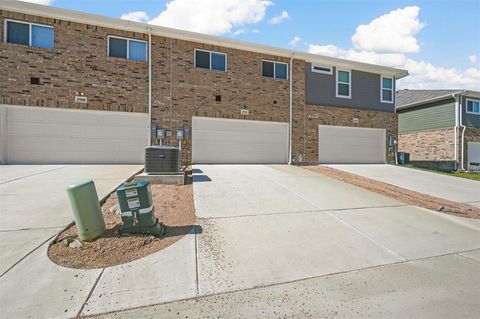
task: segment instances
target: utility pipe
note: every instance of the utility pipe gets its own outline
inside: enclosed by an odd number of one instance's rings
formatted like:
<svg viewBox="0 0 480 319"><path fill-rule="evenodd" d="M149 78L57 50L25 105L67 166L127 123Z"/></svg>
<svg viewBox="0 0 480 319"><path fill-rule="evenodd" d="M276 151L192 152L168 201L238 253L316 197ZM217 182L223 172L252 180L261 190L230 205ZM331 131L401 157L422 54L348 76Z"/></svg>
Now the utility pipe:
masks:
<svg viewBox="0 0 480 319"><path fill-rule="evenodd" d="M152 121L152 58L151 51L152 53L151 46L151 29L152 28L148 27L148 111L149 115L148 122L148 145L151 146L152 138L151 139Z"/></svg>
<svg viewBox="0 0 480 319"><path fill-rule="evenodd" d="M453 158L456 163L458 162L458 150L457 152L458 147L457 146L458 142L457 129L459 125L459 118L458 114L459 110L459 97L454 94L452 94L452 96L455 100L455 117L454 136L454 154Z"/></svg>
<svg viewBox="0 0 480 319"><path fill-rule="evenodd" d="M292 55L290 59L289 68L289 121L289 150L288 154L289 158L288 163L290 166L292 163L292 127L293 121L292 117L293 111L293 98L292 94L293 90L292 85L293 87L293 63L294 53L292 53Z"/></svg>
<svg viewBox="0 0 480 319"><path fill-rule="evenodd" d="M464 171L465 171L464 164L464 134L467 126L463 125L463 110L462 95L459 95L459 105L460 127L462 128L461 141L461 170Z"/></svg>

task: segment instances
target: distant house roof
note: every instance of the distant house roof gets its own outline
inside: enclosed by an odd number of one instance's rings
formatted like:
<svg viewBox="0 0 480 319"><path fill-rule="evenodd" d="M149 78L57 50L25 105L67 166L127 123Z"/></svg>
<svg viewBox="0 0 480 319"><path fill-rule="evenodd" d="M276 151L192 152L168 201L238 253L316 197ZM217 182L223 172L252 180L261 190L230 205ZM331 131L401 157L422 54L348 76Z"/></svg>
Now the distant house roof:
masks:
<svg viewBox="0 0 480 319"><path fill-rule="evenodd" d="M407 89L403 90L396 91L396 109L402 109L407 108L426 103L446 99L452 97L452 95L471 95L476 96L480 95L480 92L476 91L472 91L459 89L450 89L428 90L414 90Z"/></svg>

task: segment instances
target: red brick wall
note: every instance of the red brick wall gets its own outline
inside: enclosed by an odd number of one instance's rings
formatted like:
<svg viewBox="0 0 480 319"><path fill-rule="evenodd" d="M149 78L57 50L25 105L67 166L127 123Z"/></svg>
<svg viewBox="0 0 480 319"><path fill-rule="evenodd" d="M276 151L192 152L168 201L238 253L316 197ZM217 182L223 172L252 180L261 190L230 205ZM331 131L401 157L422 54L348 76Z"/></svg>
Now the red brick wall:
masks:
<svg viewBox="0 0 480 319"><path fill-rule="evenodd" d="M454 160L454 128L449 128L445 129L438 129L434 130L405 133L399 133L399 151L410 153L410 160L427 161L443 161Z"/></svg>
<svg viewBox="0 0 480 319"><path fill-rule="evenodd" d="M0 42L0 104L6 104L135 112L148 112L148 62L139 62L107 56L107 35L113 35L146 40L148 35L16 13L0 11L0 25L4 25L4 18L8 18L52 25L55 30L55 49L43 49ZM152 120L160 127L174 132L185 124L190 125L192 116L201 116L289 122L289 80L278 80L261 76L261 59L289 62L286 58L156 36L152 36ZM396 114L384 112L305 105L305 61L293 60L293 157L296 163L301 155L303 162L317 163L318 157L318 124L387 128L387 135L397 135ZM194 48L228 53L228 72L212 71L194 67ZM78 91L88 97L88 104L75 104L74 98ZM184 144L184 161L190 158L190 144ZM40 77L41 85L30 85L30 77ZM240 111L244 106L250 111L249 116L241 116ZM175 145L179 142L173 137L163 141ZM359 124L352 124L352 116L360 117ZM221 95L221 102L215 102L215 95Z"/></svg>
<svg viewBox="0 0 480 319"><path fill-rule="evenodd" d="M114 35L146 40L146 35L59 20L21 14L4 11L0 11L0 24L2 28L0 43L0 104L5 104L70 108L82 108L96 110L105 110L139 112L147 112L148 106L148 63L109 57L107 55L107 35ZM4 18L54 25L55 43L55 49L48 49L5 43L3 37ZM74 99L77 92L83 93L88 99L88 104L75 104ZM40 78L41 85L30 85L30 77L36 77Z"/></svg>

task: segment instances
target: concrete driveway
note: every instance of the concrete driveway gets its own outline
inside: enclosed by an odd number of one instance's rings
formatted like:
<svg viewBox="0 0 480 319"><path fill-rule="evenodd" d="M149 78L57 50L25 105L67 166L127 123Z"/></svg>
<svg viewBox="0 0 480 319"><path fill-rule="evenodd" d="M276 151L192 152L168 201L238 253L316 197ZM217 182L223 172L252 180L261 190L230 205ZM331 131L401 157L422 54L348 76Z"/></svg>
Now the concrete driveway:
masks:
<svg viewBox="0 0 480 319"><path fill-rule="evenodd" d="M437 197L457 202L466 203L475 206L480 207L480 182L472 180L444 175L436 173L414 169L385 164L353 165L326 165L330 167L376 180L407 189Z"/></svg>
<svg viewBox="0 0 480 319"><path fill-rule="evenodd" d="M75 173L66 168L52 167L9 176L2 174L2 194L12 192L8 184L23 180L23 186L38 198L37 207L42 207L42 212L23 213L17 209L21 221L30 216L45 228L23 230L11 228L22 223L9 220L4 234L41 231L49 232L32 241L33 250L9 260L21 259L0 277L0 318L70 318L80 315L99 315L105 318L170 318L202 316L276 318L283 315L290 317L357 317L359 312L375 316L439 318L438 314L469 318L480 311L478 302L480 259L480 226L459 218L414 207L300 168L283 165L204 165L194 167L194 195L199 227L173 245L154 254L127 264L103 269L83 270L68 269L52 264L46 255L49 239L71 219L60 199L68 178L78 177L82 169ZM113 189L124 178L135 171L135 166L121 172L102 175L103 169L98 170L98 185ZM47 186L42 191L29 184L38 178L37 187L41 188L43 180L57 180L59 187ZM50 199L55 199L59 205L49 208ZM19 202L22 198L19 192L13 194ZM25 242L30 235L16 238ZM8 217L3 205L2 218ZM57 198L50 193L55 189Z"/></svg>
<svg viewBox="0 0 480 319"><path fill-rule="evenodd" d="M452 289L466 292L461 295L469 301L471 314L480 307L474 301L479 295L480 283L472 269L480 270L478 256L480 252L480 229L458 218L407 205L360 188L296 167L289 166L247 165L196 165L194 178L195 204L203 233L197 236L198 290L200 295L205 295L248 290L255 287L268 287L272 294L276 286L301 280L319 278L325 275L372 269L364 280L377 276L394 279L398 276L398 267L386 267L393 264L415 268L415 261L421 260L428 267L440 267L435 257L448 255L444 272L454 263L458 265L455 273L463 279L453 283L439 277L437 282L422 286L421 300L426 305L432 302L451 304L454 296L447 293L439 301L436 291L440 289ZM378 307L384 311L391 311L390 307L409 308L401 302L410 303L419 302L407 297L419 278L410 277L400 284L404 290L397 296L399 304L395 305L383 304ZM353 296L347 287L340 285L326 292L326 297L334 295L348 303ZM366 297L371 291L361 288L356 298ZM389 294L379 280L377 289L384 294ZM464 257L463 253L477 255L477 260ZM245 292L240 298L250 294Z"/></svg>

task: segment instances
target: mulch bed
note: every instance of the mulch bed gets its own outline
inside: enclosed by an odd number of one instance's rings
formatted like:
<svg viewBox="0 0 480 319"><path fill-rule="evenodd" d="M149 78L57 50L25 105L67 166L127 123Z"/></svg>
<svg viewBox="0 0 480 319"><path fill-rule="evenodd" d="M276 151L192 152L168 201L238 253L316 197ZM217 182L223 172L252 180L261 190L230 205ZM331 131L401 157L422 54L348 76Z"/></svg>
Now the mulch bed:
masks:
<svg viewBox="0 0 480 319"><path fill-rule="evenodd" d="M324 166L306 166L305 168L353 185L358 186L377 193L390 197L407 204L422 207L431 210L454 215L469 218L480 219L480 209L470 205L451 201L435 197L406 189L382 182L332 168Z"/></svg>
<svg viewBox="0 0 480 319"><path fill-rule="evenodd" d="M193 198L193 185L151 185L156 217L164 224L167 232L160 238L149 235L139 234L126 234L120 235L116 232L121 224L121 218L116 209L118 202L115 192L107 199L102 208L107 230L102 236L91 242L81 242L81 247L77 248L68 247L64 244L66 237L69 242L77 238L77 229L74 225L61 232L50 246L48 251L48 255L52 261L59 265L71 268L83 269L102 268L126 263L154 253L171 245L190 232L194 226L196 219Z"/></svg>

